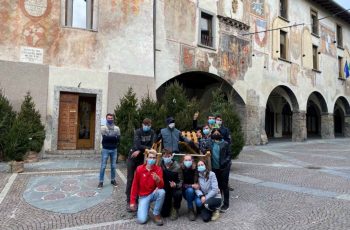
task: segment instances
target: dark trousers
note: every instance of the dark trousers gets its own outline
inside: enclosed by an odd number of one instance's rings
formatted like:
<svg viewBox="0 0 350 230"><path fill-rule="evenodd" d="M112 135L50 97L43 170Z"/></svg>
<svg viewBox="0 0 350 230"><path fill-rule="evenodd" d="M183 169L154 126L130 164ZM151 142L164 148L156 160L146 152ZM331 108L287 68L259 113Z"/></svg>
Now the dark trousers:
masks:
<svg viewBox="0 0 350 230"><path fill-rule="evenodd" d="M161 212L161 215L164 217L168 217L170 214L172 206L175 209L180 209L182 198L182 190L180 189L165 188L165 197L163 205Z"/></svg>
<svg viewBox="0 0 350 230"><path fill-rule="evenodd" d="M125 191L127 198L127 203L130 203L130 198L132 183L134 178L134 174L138 166L143 164L143 159L139 157L135 158L131 158L130 155L127 160L127 176L126 191ZM140 154L142 154L141 152Z"/></svg>
<svg viewBox="0 0 350 230"><path fill-rule="evenodd" d="M195 201L197 208L197 212L201 214L200 215L203 221L206 222L210 221L213 213L216 209L220 207L221 203L221 198L214 198L212 197L205 201L204 206L201 202L200 198L198 196Z"/></svg>
<svg viewBox="0 0 350 230"><path fill-rule="evenodd" d="M227 168L221 169L214 169L212 170L216 175L218 183L219 188L223 195L223 204L227 206L229 206L229 187L228 189L229 176L231 164L226 167Z"/></svg>

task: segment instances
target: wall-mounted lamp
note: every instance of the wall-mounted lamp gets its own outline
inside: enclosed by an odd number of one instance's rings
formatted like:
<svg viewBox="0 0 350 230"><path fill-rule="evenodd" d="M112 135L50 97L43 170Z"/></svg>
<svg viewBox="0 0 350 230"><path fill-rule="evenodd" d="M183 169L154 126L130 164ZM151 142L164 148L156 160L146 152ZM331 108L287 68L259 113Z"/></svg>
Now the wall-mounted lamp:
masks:
<svg viewBox="0 0 350 230"><path fill-rule="evenodd" d="M255 55L256 54L252 54L253 58Z"/></svg>
<svg viewBox="0 0 350 230"><path fill-rule="evenodd" d="M268 67L264 66L264 70L265 69Z"/></svg>
<svg viewBox="0 0 350 230"><path fill-rule="evenodd" d="M322 52L318 51L318 55L322 54L320 53Z"/></svg>
<svg viewBox="0 0 350 230"><path fill-rule="evenodd" d="M304 54L301 56L305 57L307 55Z"/></svg>
<svg viewBox="0 0 350 230"><path fill-rule="evenodd" d="M336 41L335 39L333 42L334 44L338 42Z"/></svg>
<svg viewBox="0 0 350 230"><path fill-rule="evenodd" d="M277 53L279 53L278 49L276 52Z"/></svg>

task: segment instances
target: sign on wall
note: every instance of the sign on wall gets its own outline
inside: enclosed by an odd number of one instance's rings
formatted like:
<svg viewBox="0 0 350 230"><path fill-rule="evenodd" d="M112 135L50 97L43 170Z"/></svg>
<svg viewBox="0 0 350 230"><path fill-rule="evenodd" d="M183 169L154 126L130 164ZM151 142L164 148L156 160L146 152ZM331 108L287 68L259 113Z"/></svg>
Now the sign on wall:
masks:
<svg viewBox="0 0 350 230"><path fill-rule="evenodd" d="M21 46L20 53L20 61L23 62L33 63L38 64L42 64L43 62L43 49L30 47Z"/></svg>

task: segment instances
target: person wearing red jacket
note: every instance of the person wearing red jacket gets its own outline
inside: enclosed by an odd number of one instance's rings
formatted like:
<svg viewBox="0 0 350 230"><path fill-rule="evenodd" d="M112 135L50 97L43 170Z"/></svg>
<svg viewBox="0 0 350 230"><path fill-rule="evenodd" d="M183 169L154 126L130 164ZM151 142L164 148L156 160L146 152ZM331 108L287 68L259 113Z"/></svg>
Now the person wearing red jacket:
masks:
<svg viewBox="0 0 350 230"><path fill-rule="evenodd" d="M161 210L164 202L165 194L163 177L163 173L161 167L155 165L156 161L156 154L157 154L155 150L151 150L148 155L146 163L142 165L138 166L135 172L131 190L130 203L130 208L132 211L136 211L136 200L138 196L138 200L137 217L138 223L143 224L147 222L148 218L148 214L150 207L150 202L155 202L153 213L153 219L155 223L159 226L163 225L163 221L160 215Z"/></svg>

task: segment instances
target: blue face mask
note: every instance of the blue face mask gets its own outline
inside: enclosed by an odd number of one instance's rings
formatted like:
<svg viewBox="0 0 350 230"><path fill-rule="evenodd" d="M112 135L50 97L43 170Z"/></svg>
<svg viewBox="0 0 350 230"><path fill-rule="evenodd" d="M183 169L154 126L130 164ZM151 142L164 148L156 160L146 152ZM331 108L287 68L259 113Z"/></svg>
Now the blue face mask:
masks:
<svg viewBox="0 0 350 230"><path fill-rule="evenodd" d="M205 165L201 165L197 167L199 172L204 172L206 169Z"/></svg>
<svg viewBox="0 0 350 230"><path fill-rule="evenodd" d="M208 130L210 129L203 129L203 134L208 135L210 131Z"/></svg>
<svg viewBox="0 0 350 230"><path fill-rule="evenodd" d="M215 124L215 119L208 119L208 124L213 125Z"/></svg>
<svg viewBox="0 0 350 230"><path fill-rule="evenodd" d="M164 164L168 164L172 162L172 157L164 157L162 158L164 163Z"/></svg>
<svg viewBox="0 0 350 230"><path fill-rule="evenodd" d="M186 168L190 168L192 165L192 161L184 161L184 165Z"/></svg>
<svg viewBox="0 0 350 230"><path fill-rule="evenodd" d="M114 121L112 120L107 120L107 124L112 125Z"/></svg>
<svg viewBox="0 0 350 230"><path fill-rule="evenodd" d="M150 131L151 127L146 125L143 125L143 131L146 132Z"/></svg>
<svg viewBox="0 0 350 230"><path fill-rule="evenodd" d="M154 165L156 163L156 159L147 159L147 164L150 165Z"/></svg>

